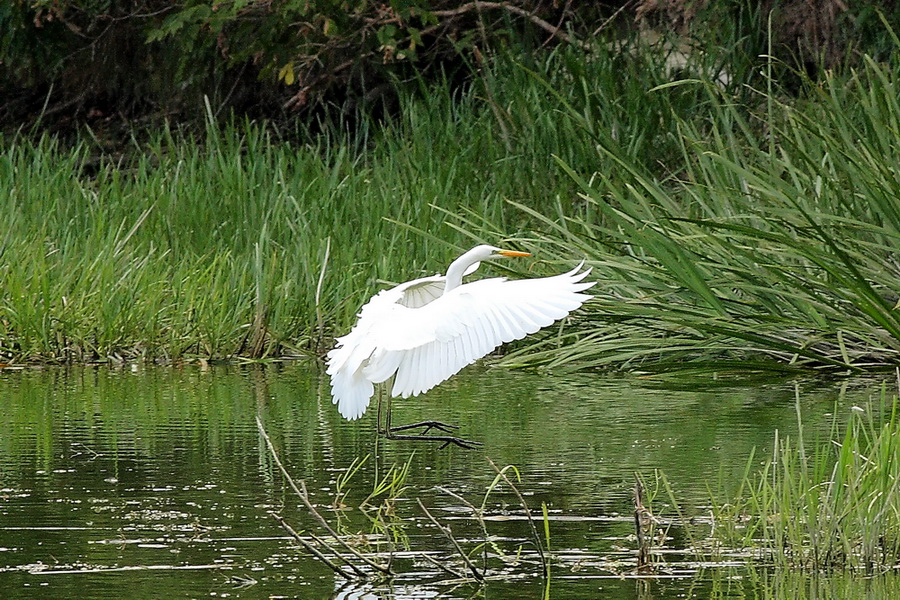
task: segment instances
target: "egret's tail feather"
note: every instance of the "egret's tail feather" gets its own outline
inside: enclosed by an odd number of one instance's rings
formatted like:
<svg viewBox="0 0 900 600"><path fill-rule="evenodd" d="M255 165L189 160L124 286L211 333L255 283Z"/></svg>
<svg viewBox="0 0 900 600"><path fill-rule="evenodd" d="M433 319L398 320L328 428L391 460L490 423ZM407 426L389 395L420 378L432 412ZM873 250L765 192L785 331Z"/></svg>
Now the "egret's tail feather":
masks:
<svg viewBox="0 0 900 600"><path fill-rule="evenodd" d="M340 415L349 420L359 419L365 412L374 393L374 384L359 372L352 374L336 373L331 376L333 403L337 404Z"/></svg>
<svg viewBox="0 0 900 600"><path fill-rule="evenodd" d="M355 420L364 414L374 393L374 385L370 378L365 376L364 369L367 354L366 349L354 344L345 344L348 340L352 341L353 337L349 335L339 339L339 346L328 353L328 365L326 372L331 377L331 382L333 403L338 405L338 409L341 415L349 420Z"/></svg>

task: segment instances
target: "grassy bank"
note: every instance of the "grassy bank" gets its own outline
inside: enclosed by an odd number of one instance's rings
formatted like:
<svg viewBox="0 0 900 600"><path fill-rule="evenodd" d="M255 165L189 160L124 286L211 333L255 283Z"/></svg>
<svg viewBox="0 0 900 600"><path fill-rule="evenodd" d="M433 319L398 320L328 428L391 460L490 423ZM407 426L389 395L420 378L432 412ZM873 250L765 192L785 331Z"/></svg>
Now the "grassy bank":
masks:
<svg viewBox="0 0 900 600"><path fill-rule="evenodd" d="M698 551L748 557L765 564L820 572L845 569L873 574L893 571L900 559L900 457L897 395L889 396L884 388L880 399L863 407L854 406L848 423L835 426L827 440L808 439L800 422L800 434L793 439L776 435L768 456L750 456L743 482L735 493L714 499L712 509L713 527L709 536L694 531Z"/></svg>
<svg viewBox="0 0 900 600"><path fill-rule="evenodd" d="M0 158L3 204L0 220L3 292L0 302L0 352L5 360L101 360L111 356L153 358L263 356L319 350L351 323L358 306L385 281L402 280L439 270L474 240L518 243L541 260L517 266L525 273L549 273L586 255L602 283L598 297L560 338L558 331L510 356L511 362L652 369L867 369L895 362L900 354L900 312L897 308L899 209L897 67L870 62L860 71L832 75L789 98L749 60L721 53L695 54L687 71L673 74L659 49L635 48L583 56L562 52L534 65L499 59L462 93L443 85L403 100L397 118L386 125L363 121L352 134L295 134L287 144L258 124L210 122L202 142L160 131L114 158L97 161L98 143L88 135L72 149L47 138L5 140ZM730 82L723 87L718 65L729 64Z"/></svg>
<svg viewBox="0 0 900 600"><path fill-rule="evenodd" d="M438 93L425 102L408 102L398 123L382 130L362 131L352 144L342 137L321 136L309 145L278 143L260 125L211 123L201 144L165 131L127 150L125 159L96 163L96 147L89 138L69 150L51 139L7 141L0 160L4 212L0 216L3 293L0 305L0 352L8 360L87 360L117 355L154 357L264 355L310 349L349 324L361 303L381 285L379 281L432 273L450 262L465 237L446 224L447 212L475 211L516 232L516 221L506 222L503 198L508 194L521 198L549 181L542 175L553 169L550 155L512 155L490 125L493 118L476 94L456 99ZM571 196L571 182L558 176L549 191ZM427 240L409 228L431 232L436 240Z"/></svg>

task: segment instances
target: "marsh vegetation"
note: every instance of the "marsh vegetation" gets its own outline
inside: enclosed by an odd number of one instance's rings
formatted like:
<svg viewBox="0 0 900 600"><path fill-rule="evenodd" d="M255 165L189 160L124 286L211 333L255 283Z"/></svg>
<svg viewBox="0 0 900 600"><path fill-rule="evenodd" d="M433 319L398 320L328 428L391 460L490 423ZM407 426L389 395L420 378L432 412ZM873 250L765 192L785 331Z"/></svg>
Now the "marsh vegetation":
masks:
<svg viewBox="0 0 900 600"><path fill-rule="evenodd" d="M830 591L887 600L899 589L889 553L872 563L869 577L859 541L891 538L897 493L872 477L896 481L896 460L880 462L891 424L892 384L884 398L878 382L858 380L841 391L814 381L682 391L649 387L636 380L579 375L566 377L502 370L466 373L420 402L398 402L399 416L411 420L434 415L461 423L486 444L483 453L392 443L375 444L374 418L347 426L330 404L326 382L314 366L297 361L290 364L123 368L79 367L0 372L7 399L0 408L8 432L0 439L0 586L25 599L51 595L105 599L111 589L140 590L149 585L167 597L222 596L260 598L297 592L327 597L363 592L379 596L440 593L460 600L481 593L502 598L579 598L608 595L629 598L813 598ZM635 472L642 474L652 515L650 569L638 570L632 499ZM337 552L360 570L341 577L284 530L273 513L343 570ZM851 554L820 568L805 561L831 544L831 556L845 546ZM808 471L799 468L799 454L772 446L775 439L804 447ZM274 460L276 456L312 505L302 502ZM881 503L883 518L865 509L874 499ZM359 556L389 569L391 576L366 565ZM843 443L846 431L860 434L860 442ZM827 499L847 489L846 502ZM832 485L836 466L844 475Z"/></svg>
<svg viewBox="0 0 900 600"><path fill-rule="evenodd" d="M899 41L888 27L891 51L809 74L755 51L758 39L683 50L640 39L524 55L504 50L486 55L466 82L413 76L390 115L323 113L321 121L288 127L219 114L207 101L203 131L175 125L134 132L127 144L110 146L102 130L86 129L73 140L25 130L2 139L0 187L0 379L11 400L0 404L11 434L0 437L0 511L27 519L0 531L0 574L25 589L35 577L95 576L131 567L211 572L205 576L179 575L184 590L250 588L269 594L300 578L323 594L335 592L333 572L291 548L292 539L327 549L343 542L382 566L401 561L388 588L416 585L426 573L431 591L484 578L512 597L523 580L535 596L580 597L597 591L596 580L621 582L636 573L630 495L636 471L647 483L655 582L668 577L694 581L705 597L735 597L749 589L775 599L858 593L861 575L893 573L900 558L896 385L845 377L890 374L900 360L900 99ZM429 275L476 242L508 245L534 253L535 261L489 267L510 276L554 274L584 257L598 280L595 298L562 326L514 345L493 363L547 370L464 378L434 390L420 406L404 405L408 417L434 416L436 406L480 441L497 466L459 454L378 445L368 425L339 423L313 361L245 370L223 359L317 358L352 322L361 303L387 283ZM822 380L800 379L815 374L843 378L841 391L815 401ZM868 591L893 598L898 584L891 574L873 580ZM54 558L44 553L44 525L54 532ZM66 579L63 596L84 592L83 582ZM59 370L17 370L25 365L67 364ZM682 597L697 592L690 583L667 590ZM292 490L284 475L315 484ZM639 374L642 387L610 377ZM98 370L70 367L84 362L110 365ZM839 573L824 580L803 577L817 572ZM176 365L162 376L150 363ZM285 538L278 523L297 527Z"/></svg>
<svg viewBox="0 0 900 600"><path fill-rule="evenodd" d="M360 303L384 283L432 273L475 241L514 243L539 258L522 269L539 275L586 256L604 291L563 329L520 347L509 363L651 371L865 371L895 364L900 350L897 178L898 66L865 58L858 68L822 73L788 94L777 81L785 66L742 56L736 46L728 56L697 51L674 73L662 51L634 44L599 48L589 54L561 48L538 60L498 55L467 88L428 84L421 94L405 96L397 118L292 132L288 141L259 123L210 117L202 141L171 128L138 138L116 155L103 153L100 140L87 135L70 147L51 137L7 137L0 161L5 210L0 217L4 288L0 351L7 361L270 357L317 352L348 327Z"/></svg>

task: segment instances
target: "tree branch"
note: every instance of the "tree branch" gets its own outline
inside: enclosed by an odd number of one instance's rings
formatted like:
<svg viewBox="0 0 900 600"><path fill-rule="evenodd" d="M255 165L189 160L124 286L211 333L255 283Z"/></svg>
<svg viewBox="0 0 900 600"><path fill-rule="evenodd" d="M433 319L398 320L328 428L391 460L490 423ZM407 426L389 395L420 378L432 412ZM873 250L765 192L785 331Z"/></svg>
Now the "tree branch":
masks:
<svg viewBox="0 0 900 600"><path fill-rule="evenodd" d="M532 13L518 6L505 2L495 2L476 0L453 9L433 11L431 14L440 17L444 17L457 16L473 10L490 9L502 9L525 18L552 35L566 42L584 48L588 48L587 44L562 31L559 27L555 26Z"/></svg>

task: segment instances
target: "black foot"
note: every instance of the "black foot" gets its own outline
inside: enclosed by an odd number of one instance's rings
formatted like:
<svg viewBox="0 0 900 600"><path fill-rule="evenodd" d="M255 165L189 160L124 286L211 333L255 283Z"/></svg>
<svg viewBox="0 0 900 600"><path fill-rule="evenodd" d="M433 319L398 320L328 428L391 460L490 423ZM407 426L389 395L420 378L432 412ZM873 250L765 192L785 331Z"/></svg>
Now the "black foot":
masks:
<svg viewBox="0 0 900 600"><path fill-rule="evenodd" d="M452 431L460 427L436 421L422 421L422 422L400 426L390 427L390 432L399 432L421 427L425 428L421 433L423 436L433 429L435 429L447 433L452 433Z"/></svg>
<svg viewBox="0 0 900 600"><path fill-rule="evenodd" d="M392 428L386 435L387 439L398 440L425 441L442 442L440 450L452 444L467 449L476 449L484 444L480 442L467 440L451 436L431 435L398 435L393 433L393 431L406 429L417 426L421 426L423 424L417 424L410 426L403 426L396 428Z"/></svg>

